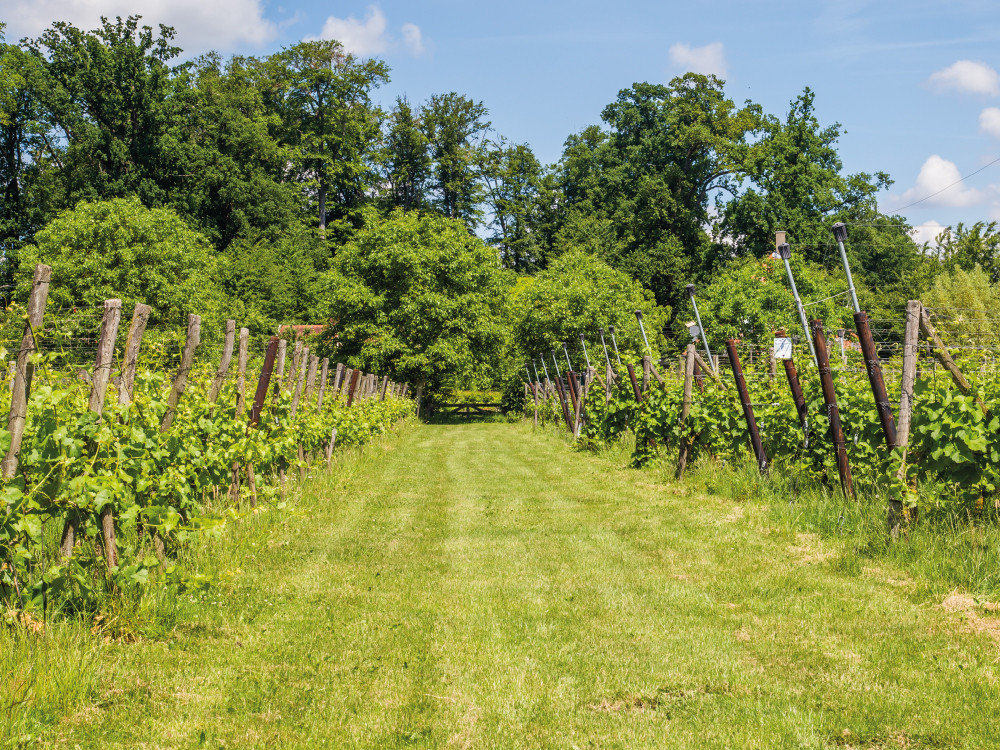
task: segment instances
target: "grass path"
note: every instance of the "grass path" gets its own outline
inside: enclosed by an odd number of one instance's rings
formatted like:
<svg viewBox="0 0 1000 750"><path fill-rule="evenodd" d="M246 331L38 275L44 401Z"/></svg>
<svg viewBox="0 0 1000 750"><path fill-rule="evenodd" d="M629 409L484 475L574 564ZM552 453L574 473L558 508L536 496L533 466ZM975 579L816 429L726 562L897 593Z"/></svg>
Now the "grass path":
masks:
<svg viewBox="0 0 1000 750"><path fill-rule="evenodd" d="M211 562L234 577L207 600L188 602L167 638L105 649L110 677L98 702L61 723L46 741L57 747L147 748L160 747L264 748L392 747L491 748L851 748L999 747L997 644L985 635L969 633L955 616L912 598L905 580L851 563L837 546L773 527L762 509L698 495L679 485L657 483L652 473L620 469L604 458L573 453L557 438L520 425L415 426L388 450L374 449L349 479L316 479L287 522L264 526L240 546L219 549Z"/></svg>

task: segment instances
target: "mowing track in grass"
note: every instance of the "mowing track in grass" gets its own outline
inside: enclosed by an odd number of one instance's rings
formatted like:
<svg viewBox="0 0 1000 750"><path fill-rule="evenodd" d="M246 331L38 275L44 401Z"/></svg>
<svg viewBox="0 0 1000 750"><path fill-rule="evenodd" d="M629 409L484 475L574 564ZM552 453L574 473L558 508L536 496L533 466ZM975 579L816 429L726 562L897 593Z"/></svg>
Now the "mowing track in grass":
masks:
<svg viewBox="0 0 1000 750"><path fill-rule="evenodd" d="M837 545L774 528L765 512L655 481L653 473L621 469L604 457L573 453L559 438L518 424L416 425L386 449L372 449L345 479L343 474L311 480L286 521L250 529L240 541L220 541L203 562L233 581L178 610L176 625L161 639L105 647L109 675L99 701L60 722L46 738L49 745L114 748L160 747L779 748L999 747L997 645L940 608L912 600L905 582L849 563Z"/></svg>

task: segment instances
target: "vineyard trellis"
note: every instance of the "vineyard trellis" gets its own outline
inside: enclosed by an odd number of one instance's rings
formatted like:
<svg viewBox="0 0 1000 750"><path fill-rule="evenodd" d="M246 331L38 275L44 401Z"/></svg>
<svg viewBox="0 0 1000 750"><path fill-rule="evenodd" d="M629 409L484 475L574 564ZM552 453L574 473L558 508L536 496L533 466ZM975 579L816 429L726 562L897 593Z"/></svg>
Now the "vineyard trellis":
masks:
<svg viewBox="0 0 1000 750"><path fill-rule="evenodd" d="M331 465L335 446L361 445L413 411L406 384L321 359L301 340L295 340L289 363L287 340L269 337L262 356L254 353L249 330L228 319L222 332L209 331L203 342L201 317L190 314L182 336L163 323L149 324L154 310L144 303L125 311L120 299L45 315L51 268L38 265L23 317L9 307L6 333L16 320L23 321L23 336L14 342L8 388L0 389L0 407L8 410L7 430L0 430L4 508L0 523L0 598L9 606L46 608L53 602L76 610L97 607L102 597L114 597L154 580L184 586L186 574L170 563L171 555L193 536L221 528L228 519L259 511L264 500L282 508L287 469L296 468L302 478L311 464ZM258 376L252 400L248 400L247 385L252 369Z"/></svg>
<svg viewBox="0 0 1000 750"><path fill-rule="evenodd" d="M642 379L633 363L606 357L602 373L592 367L555 378L529 376L525 391L536 422L561 421L583 442L600 444L615 440L627 430L635 433L634 464L640 465L675 454L677 477L698 454L725 461L740 460L749 446L762 473L775 466L830 487L838 475L844 497L854 497L857 489L887 498L889 531L896 535L905 516L915 518L921 504L961 506L972 515L993 511L1000 503L1000 379L996 357L1000 341L1000 320L957 308L927 308L913 299L899 318L866 321L872 338L868 354L842 330L827 330L820 321L811 321L812 342L820 359L817 367L800 339L798 359L784 359L785 384L778 377L774 350L748 341L728 340L726 350L710 365L691 342L676 369L661 359L662 375L649 355L642 358ZM580 392L580 403L566 395Z"/></svg>

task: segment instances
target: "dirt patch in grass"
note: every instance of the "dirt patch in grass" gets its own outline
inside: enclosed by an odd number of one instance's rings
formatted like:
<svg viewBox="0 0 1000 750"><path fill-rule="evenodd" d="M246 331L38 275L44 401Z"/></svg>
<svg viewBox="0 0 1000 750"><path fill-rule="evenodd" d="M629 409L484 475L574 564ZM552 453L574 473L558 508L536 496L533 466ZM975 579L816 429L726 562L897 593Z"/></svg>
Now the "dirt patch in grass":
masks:
<svg viewBox="0 0 1000 750"><path fill-rule="evenodd" d="M942 602L941 607L950 614L959 614L966 628L972 632L986 634L1000 644L1000 603L984 601L978 601L968 594L957 592L953 592Z"/></svg>

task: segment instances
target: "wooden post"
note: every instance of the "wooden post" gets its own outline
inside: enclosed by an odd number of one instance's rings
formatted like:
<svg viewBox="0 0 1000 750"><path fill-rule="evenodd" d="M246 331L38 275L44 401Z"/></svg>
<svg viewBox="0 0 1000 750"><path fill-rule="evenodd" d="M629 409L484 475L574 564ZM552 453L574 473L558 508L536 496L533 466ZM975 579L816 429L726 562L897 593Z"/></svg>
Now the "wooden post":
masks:
<svg viewBox="0 0 1000 750"><path fill-rule="evenodd" d="M846 447L836 399L835 391L823 323L819 320L813 320L811 324L821 384L831 432L831 438L834 445L835 457L844 494L848 497L855 497L851 473L846 453Z"/></svg>
<svg viewBox="0 0 1000 750"><path fill-rule="evenodd" d="M329 358L324 358L322 361L319 389L317 401L317 410L321 412L323 403L326 386L329 374Z"/></svg>
<svg viewBox="0 0 1000 750"><path fill-rule="evenodd" d="M226 321L226 328L223 351L218 369L211 384L208 396L209 403L214 404L218 397L224 382L230 366L234 348L236 328L235 321L231 319Z"/></svg>
<svg viewBox="0 0 1000 750"><path fill-rule="evenodd" d="M686 351L684 385L680 423L680 430L681 434L679 455L676 473L676 478L681 479L684 475L692 441L683 434L686 425L686 421L690 413L692 402L696 348L693 343L688 343Z"/></svg>
<svg viewBox="0 0 1000 750"><path fill-rule="evenodd" d="M319 363L319 358L312 354L309 358L309 364L304 397L306 403L310 402L315 389L315 385Z"/></svg>
<svg viewBox="0 0 1000 750"><path fill-rule="evenodd" d="M335 369L334 383L332 392L334 398L337 398L340 392L344 382L345 366L341 363L337 363Z"/></svg>
<svg viewBox="0 0 1000 750"><path fill-rule="evenodd" d="M557 377L556 382L555 380L559 401L568 430L572 433L573 427L568 405L568 397L565 392L561 378Z"/></svg>
<svg viewBox="0 0 1000 750"><path fill-rule="evenodd" d="M331 467L337 432L335 427L332 430L330 440L326 449L326 466L329 471Z"/></svg>
<svg viewBox="0 0 1000 750"><path fill-rule="evenodd" d="M182 352L180 367L173 381L168 400L168 407L161 424L161 433L165 433L170 427L175 416L177 405L185 389L188 376L194 362L195 352L200 342L200 325L201 319L199 315L189 314L185 346Z"/></svg>
<svg viewBox="0 0 1000 750"><path fill-rule="evenodd" d="M245 413L246 401L246 391L245 377L248 360L248 346L249 330L241 327L239 337L237 373L237 391L236 418L239 419ZM235 504L239 502L240 486L240 466L238 462L234 461L231 468L231 482L229 492L230 500ZM248 464L246 468L251 491L251 505L256 506L256 490L253 466Z"/></svg>
<svg viewBox="0 0 1000 750"><path fill-rule="evenodd" d="M920 326L926 336L932 343L934 356L950 374L954 382L962 393L968 395L972 393L972 387L955 363L943 342L932 324L926 308L921 308ZM977 395L973 394L985 416L990 419L992 415L981 398Z"/></svg>
<svg viewBox="0 0 1000 750"><path fill-rule="evenodd" d="M283 380L285 372L285 368L287 348L287 341L281 338L279 341L277 353L277 365L274 375L279 382Z"/></svg>
<svg viewBox="0 0 1000 750"><path fill-rule="evenodd" d="M642 385L642 392L646 394L649 385L652 365L651 357L648 355L644 355L642 359L642 368L643 372Z"/></svg>
<svg viewBox="0 0 1000 750"><path fill-rule="evenodd" d="M704 361L699 352L695 349L694 355L696 364L695 377L698 378L698 368L701 368L702 372L707 374L717 386L721 390L726 391L727 387L718 374Z"/></svg>
<svg viewBox="0 0 1000 750"><path fill-rule="evenodd" d="M104 311L93 374L88 410L100 417L103 413L104 404L114 359L114 350L120 323L122 302L119 298L104 301ZM99 515L105 558L109 570L118 566L118 557L112 504L109 502L99 511ZM64 532L59 554L65 559L71 555L75 540L76 522L75 514L71 514L64 527ZM91 451L96 447L91 443Z"/></svg>
<svg viewBox="0 0 1000 750"><path fill-rule="evenodd" d="M735 340L729 338L726 342L726 346L749 434L751 445L755 455L760 473L765 474L768 468L768 460L762 444L751 401L740 362Z"/></svg>
<svg viewBox="0 0 1000 750"><path fill-rule="evenodd" d="M295 385L294 379L298 376L298 372L302 358L303 346L302 341L296 341L294 347L290 367L285 377L283 388L286 391L291 391Z"/></svg>
<svg viewBox="0 0 1000 750"><path fill-rule="evenodd" d="M776 376L776 370L777 364L775 356L774 348L772 346L769 350L769 380L773 381Z"/></svg>
<svg viewBox="0 0 1000 750"><path fill-rule="evenodd" d="M27 406L34 369L34 364L30 358L37 349L36 329L41 328L51 276L51 267L39 263L35 268L27 310L27 319L20 348L17 354L16 365L11 393L11 403L8 418L7 429L10 434L10 446L2 464L2 478L11 480L16 475L27 412Z"/></svg>
<svg viewBox="0 0 1000 750"><path fill-rule="evenodd" d="M248 348L249 330L246 328L241 328L239 333L238 356L237 383L237 394L236 413L237 417L241 416L245 412L246 402L246 386L245 379L248 361Z"/></svg>
<svg viewBox="0 0 1000 750"><path fill-rule="evenodd" d="M151 306L140 303L135 306L126 342L124 359L118 384L118 402L120 406L127 406L132 403L134 392L134 382L137 370L138 359L142 341L151 311Z"/></svg>
<svg viewBox="0 0 1000 750"><path fill-rule="evenodd" d="M901 482L905 482L908 439L912 417L918 350L920 320L922 316L922 306L919 300L909 300L907 304L903 351L903 358L901 380L901 393L896 435L896 446L902 449L899 467L897 471L897 479ZM891 538L896 539L899 535L903 509L901 499L890 497L887 523Z"/></svg>
<svg viewBox="0 0 1000 750"><path fill-rule="evenodd" d="M295 417L303 391L307 367L307 362L309 354L309 350L307 347L300 350L297 364L298 370L297 378L295 382L295 386L291 408L291 417Z"/></svg>
<svg viewBox="0 0 1000 750"><path fill-rule="evenodd" d="M384 401L386 397L387 390L389 379L387 375L383 377L380 389L380 396L379 400Z"/></svg>

